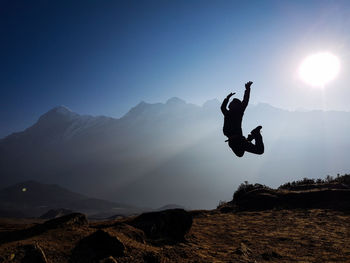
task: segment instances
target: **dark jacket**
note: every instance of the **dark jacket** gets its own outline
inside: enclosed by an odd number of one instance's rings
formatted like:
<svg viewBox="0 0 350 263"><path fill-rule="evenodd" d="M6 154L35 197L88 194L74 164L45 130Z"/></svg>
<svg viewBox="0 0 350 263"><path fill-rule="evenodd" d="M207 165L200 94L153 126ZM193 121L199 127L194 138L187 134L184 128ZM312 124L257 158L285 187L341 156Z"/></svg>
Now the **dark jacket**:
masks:
<svg viewBox="0 0 350 263"><path fill-rule="evenodd" d="M237 108L229 110L228 111L227 106L229 99L230 98L225 98L221 106L221 110L224 115L224 122L223 131L224 135L228 137L237 136L243 136L242 127L242 121L244 113L249 101L250 92L250 88L245 90L243 101L241 103Z"/></svg>

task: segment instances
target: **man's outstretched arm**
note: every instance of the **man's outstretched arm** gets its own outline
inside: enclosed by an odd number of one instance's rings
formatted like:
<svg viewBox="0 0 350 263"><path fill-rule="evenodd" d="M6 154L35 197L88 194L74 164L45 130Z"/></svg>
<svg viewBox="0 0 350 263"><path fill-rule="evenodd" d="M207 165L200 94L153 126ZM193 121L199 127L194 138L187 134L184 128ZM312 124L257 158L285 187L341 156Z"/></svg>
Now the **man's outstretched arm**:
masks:
<svg viewBox="0 0 350 263"><path fill-rule="evenodd" d="M250 81L246 83L245 86L245 90L244 97L242 103L242 105L244 109L245 110L249 102L250 92L251 89L250 88L253 83L254 82Z"/></svg>
<svg viewBox="0 0 350 263"><path fill-rule="evenodd" d="M236 93L230 93L223 101L221 106L221 110L224 115L228 112L227 107L228 102L231 96L232 96Z"/></svg>

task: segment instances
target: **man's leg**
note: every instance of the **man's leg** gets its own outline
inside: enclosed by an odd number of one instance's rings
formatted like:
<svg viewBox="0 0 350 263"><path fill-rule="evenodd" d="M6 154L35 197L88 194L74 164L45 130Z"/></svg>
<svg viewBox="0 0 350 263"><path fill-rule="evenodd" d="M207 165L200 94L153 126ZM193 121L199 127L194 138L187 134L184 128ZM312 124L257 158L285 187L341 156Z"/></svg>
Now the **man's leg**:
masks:
<svg viewBox="0 0 350 263"><path fill-rule="evenodd" d="M255 144L252 143L247 140L246 140L244 149L248 152L261 155L262 154L264 153L264 147L263 140L261 134L259 134L255 136Z"/></svg>
<svg viewBox="0 0 350 263"><path fill-rule="evenodd" d="M258 126L252 130L248 136L247 135L247 139L250 143L256 136L261 135L260 132L260 131L262 127L260 124L259 126Z"/></svg>

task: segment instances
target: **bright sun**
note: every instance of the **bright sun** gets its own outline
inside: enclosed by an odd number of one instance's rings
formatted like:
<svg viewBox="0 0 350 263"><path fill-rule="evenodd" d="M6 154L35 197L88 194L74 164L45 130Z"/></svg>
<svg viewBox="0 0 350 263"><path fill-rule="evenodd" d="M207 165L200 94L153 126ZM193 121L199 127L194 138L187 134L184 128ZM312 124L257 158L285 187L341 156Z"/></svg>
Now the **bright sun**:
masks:
<svg viewBox="0 0 350 263"><path fill-rule="evenodd" d="M322 88L330 81L334 79L338 75L340 68L340 63L338 57L328 52L323 52L310 55L303 60L299 68L299 76L304 82L313 87L317 87Z"/></svg>

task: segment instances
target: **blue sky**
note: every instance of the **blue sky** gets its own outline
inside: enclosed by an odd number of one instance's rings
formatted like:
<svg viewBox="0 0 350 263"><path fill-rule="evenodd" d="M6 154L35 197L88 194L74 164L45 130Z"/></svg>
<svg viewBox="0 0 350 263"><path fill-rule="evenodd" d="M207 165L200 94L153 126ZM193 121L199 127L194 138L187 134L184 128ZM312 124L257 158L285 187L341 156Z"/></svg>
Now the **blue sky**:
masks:
<svg viewBox="0 0 350 263"><path fill-rule="evenodd" d="M222 99L227 93L236 91L238 96L243 96L243 83L249 80L253 80L252 103L264 102L278 107L290 109L317 109L350 110L348 99L350 95L348 74L350 49L350 1L344 1L190 1L22 1L2 0L0 4L0 28L2 39L0 43L0 137L25 128L34 123L40 115L57 105L64 105L81 114L102 115L120 117L141 100L149 102L165 102L169 97L177 96L193 103L200 104L212 98ZM323 50L330 51L340 57L341 71L338 77L322 91L308 87L296 77L297 67L306 55Z"/></svg>

